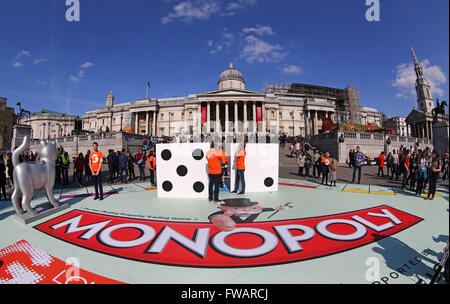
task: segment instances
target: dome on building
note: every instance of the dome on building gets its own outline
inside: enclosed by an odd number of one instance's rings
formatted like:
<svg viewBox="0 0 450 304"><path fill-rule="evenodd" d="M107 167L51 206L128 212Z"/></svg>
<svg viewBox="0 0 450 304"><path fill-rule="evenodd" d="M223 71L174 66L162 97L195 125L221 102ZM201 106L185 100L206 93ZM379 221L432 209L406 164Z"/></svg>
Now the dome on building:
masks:
<svg viewBox="0 0 450 304"><path fill-rule="evenodd" d="M245 81L243 76L240 71L234 68L232 63L230 63L229 68L222 73L219 78L218 85L219 83L219 89L240 89L244 90L245 88Z"/></svg>

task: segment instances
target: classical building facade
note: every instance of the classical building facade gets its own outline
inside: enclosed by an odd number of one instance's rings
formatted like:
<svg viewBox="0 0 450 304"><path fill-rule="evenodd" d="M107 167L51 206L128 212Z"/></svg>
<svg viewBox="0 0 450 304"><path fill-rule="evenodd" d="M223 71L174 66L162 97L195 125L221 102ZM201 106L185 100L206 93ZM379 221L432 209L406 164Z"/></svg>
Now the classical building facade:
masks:
<svg viewBox="0 0 450 304"><path fill-rule="evenodd" d="M358 90L349 86L344 89L339 89L303 84L292 84L281 87L269 84L264 92L246 90L246 83L241 73L230 64L229 68L220 75L218 83L218 90L189 95L184 97L164 98L155 99L151 98L124 103L114 104L115 96L111 93L107 96L105 107L95 110L86 112L83 116L83 129L88 131L101 132L116 132L121 130L125 132L159 137L164 136L171 136L218 133L224 135L232 135L238 133L254 134L283 133L287 135L306 136L320 133L322 126L322 119L330 117L337 123L374 124L382 126L384 115L373 109L361 107Z"/></svg>
<svg viewBox="0 0 450 304"><path fill-rule="evenodd" d="M62 113L60 113L48 110L43 110L39 112L32 113L29 118L24 118L20 119L20 124L27 125L31 126L32 130L32 134L31 135L32 139L41 139L58 138L71 135L76 128L77 121L80 117Z"/></svg>
<svg viewBox="0 0 450 304"><path fill-rule="evenodd" d="M385 127L388 128L393 129L396 135L405 136L412 136L411 130L411 126L406 122L406 118L404 117L394 117L387 119L385 123Z"/></svg>

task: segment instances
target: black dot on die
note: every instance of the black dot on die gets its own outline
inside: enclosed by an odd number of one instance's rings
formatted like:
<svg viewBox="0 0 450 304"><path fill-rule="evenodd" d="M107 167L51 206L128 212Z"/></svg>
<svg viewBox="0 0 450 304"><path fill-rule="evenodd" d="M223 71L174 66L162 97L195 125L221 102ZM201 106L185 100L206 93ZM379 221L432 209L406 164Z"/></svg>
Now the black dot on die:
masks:
<svg viewBox="0 0 450 304"><path fill-rule="evenodd" d="M162 151L161 154L161 158L166 161L170 160L172 156L172 152L171 154L170 150L166 149Z"/></svg>
<svg viewBox="0 0 450 304"><path fill-rule="evenodd" d="M204 184L201 182L196 182L195 184L194 182L193 188L195 192L199 193L203 192L203 191L205 188Z"/></svg>
<svg viewBox="0 0 450 304"><path fill-rule="evenodd" d="M203 150L199 149L195 149L192 154L192 155L195 160L199 160L203 159L204 155L204 154Z"/></svg>
<svg viewBox="0 0 450 304"><path fill-rule="evenodd" d="M186 176L188 172L188 169L185 167L187 166L181 165L179 166L178 166L177 170L177 174L182 177Z"/></svg>
<svg viewBox="0 0 450 304"><path fill-rule="evenodd" d="M169 181L165 181L164 183L163 181L162 187L164 191L169 192L173 189L173 186L171 182Z"/></svg>
<svg viewBox="0 0 450 304"><path fill-rule="evenodd" d="M274 180L272 178L268 177L264 180L264 184L266 187L270 187L274 184Z"/></svg>

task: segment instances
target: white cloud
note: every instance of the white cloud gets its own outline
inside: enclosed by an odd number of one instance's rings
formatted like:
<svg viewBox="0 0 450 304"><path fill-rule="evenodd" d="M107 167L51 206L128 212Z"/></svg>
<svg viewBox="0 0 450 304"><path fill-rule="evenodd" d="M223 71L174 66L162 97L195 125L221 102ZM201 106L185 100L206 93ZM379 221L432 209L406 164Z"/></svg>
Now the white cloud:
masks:
<svg viewBox="0 0 450 304"><path fill-rule="evenodd" d="M402 98L406 99L407 98L416 97L415 85L416 81L416 76L413 63L404 63L399 65L395 69L396 78L391 85L399 89L399 91L396 95L396 98ZM427 78L431 86L432 94L437 95L440 97L444 96L445 91L440 87L447 82L447 78L439 66L435 65L431 65L431 63L428 59L424 59L421 63L425 77Z"/></svg>
<svg viewBox="0 0 450 304"><path fill-rule="evenodd" d="M286 57L288 53L284 51L284 50L280 45L276 44L271 44L265 41L260 38L251 35L244 38L244 47L239 56L250 63L258 62L256 63L266 63L280 60Z"/></svg>
<svg viewBox="0 0 450 304"><path fill-rule="evenodd" d="M275 35L275 34L270 26L256 25L258 26L254 27L245 28L241 31L246 34L253 33L260 36L269 35Z"/></svg>
<svg viewBox="0 0 450 304"><path fill-rule="evenodd" d="M24 50L20 51L17 55L16 58L19 59L22 57L30 57L31 55L31 53L30 52L26 50Z"/></svg>
<svg viewBox="0 0 450 304"><path fill-rule="evenodd" d="M40 58L36 59L32 62L35 64L37 64L48 61L48 59L46 58Z"/></svg>
<svg viewBox="0 0 450 304"><path fill-rule="evenodd" d="M47 84L47 81L43 80L37 80L36 79L35 84L42 86Z"/></svg>
<svg viewBox="0 0 450 304"><path fill-rule="evenodd" d="M95 65L94 64L90 62L87 62L83 64L82 63L81 68L86 69L91 67Z"/></svg>
<svg viewBox="0 0 450 304"><path fill-rule="evenodd" d="M295 65L290 65L286 67L283 70L284 73L289 74L298 74L302 73L302 71L301 67L299 67Z"/></svg>
<svg viewBox="0 0 450 304"><path fill-rule="evenodd" d="M176 19L181 19L182 21L189 22L196 19L201 20L205 20L210 18L214 14L218 13L220 10L220 2L216 0L209 0L211 1L203 0L197 0L193 2L189 1L185 1L175 5L172 12L161 20L163 24L167 24Z"/></svg>
<svg viewBox="0 0 450 304"><path fill-rule="evenodd" d="M12 65L16 68L24 67L22 66L24 65L20 62L14 62Z"/></svg>
<svg viewBox="0 0 450 304"><path fill-rule="evenodd" d="M162 18L161 21L164 25L178 19L179 19L185 22L190 22L193 20L206 20L215 14L223 17L235 15L238 11L247 9L247 8L256 4L257 0L239 0L226 4L227 1L223 0L190 0L186 1L180 2L173 7L172 11L167 16ZM169 3L174 1L163 0L164 2Z"/></svg>
<svg viewBox="0 0 450 304"><path fill-rule="evenodd" d="M80 79L77 77L73 75L70 75L69 78L72 82L76 83L79 82Z"/></svg>

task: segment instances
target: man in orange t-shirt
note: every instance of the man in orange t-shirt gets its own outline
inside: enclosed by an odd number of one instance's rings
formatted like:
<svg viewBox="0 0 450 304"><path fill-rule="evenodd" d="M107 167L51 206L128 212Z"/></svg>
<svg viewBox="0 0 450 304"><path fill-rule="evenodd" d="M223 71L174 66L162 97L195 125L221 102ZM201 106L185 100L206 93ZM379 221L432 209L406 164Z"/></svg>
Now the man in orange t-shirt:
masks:
<svg viewBox="0 0 450 304"><path fill-rule="evenodd" d="M102 174L101 168L103 161L103 155L98 149L98 143L94 141L93 146L94 151L90 153L89 158L89 164L92 174L94 182L95 190L95 195L94 200L98 199L103 200Z"/></svg>
<svg viewBox="0 0 450 304"><path fill-rule="evenodd" d="M245 147L245 143L242 143L237 150L235 157L236 161L236 175L234 191L232 191L232 193L243 194L245 193L245 178L244 174L245 170L245 160L246 154ZM241 188L240 192L239 188Z"/></svg>
<svg viewBox="0 0 450 304"><path fill-rule="evenodd" d="M155 178L156 164L156 159L153 151L150 151L149 158L149 165L150 177L150 181L152 185L152 186L156 186L154 179Z"/></svg>
<svg viewBox="0 0 450 304"><path fill-rule="evenodd" d="M221 165L221 171L222 169L220 180L220 188L224 188L223 180L223 176L226 176L227 172L228 155L226 153L222 148L220 151L222 158L223 156L223 161Z"/></svg>
<svg viewBox="0 0 450 304"><path fill-rule="evenodd" d="M220 150L215 147L214 142L211 142L211 150L207 152L206 157L208 162L209 180L209 201L213 201L213 186L214 188L214 201L219 203L219 190L221 181L222 171L221 166L224 161L224 157Z"/></svg>

